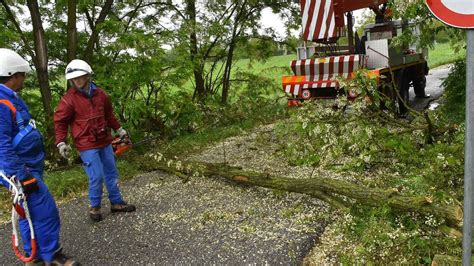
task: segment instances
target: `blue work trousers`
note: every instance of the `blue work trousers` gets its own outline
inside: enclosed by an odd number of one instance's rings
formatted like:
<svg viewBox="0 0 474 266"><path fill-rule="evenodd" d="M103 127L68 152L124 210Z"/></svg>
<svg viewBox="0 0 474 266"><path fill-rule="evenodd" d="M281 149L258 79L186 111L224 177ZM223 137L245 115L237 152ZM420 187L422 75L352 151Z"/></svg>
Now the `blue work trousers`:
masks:
<svg viewBox="0 0 474 266"><path fill-rule="evenodd" d="M84 164L84 168L89 179L89 198L91 207L101 207L102 189L102 184L105 178L105 183L108 193L108 197L112 205L113 204L120 204L124 202L121 195L118 185L118 172L116 166L114 153L111 145L107 145L106 147L98 149L92 149L80 152L81 158Z"/></svg>
<svg viewBox="0 0 474 266"><path fill-rule="evenodd" d="M36 259L41 260L47 263L51 262L55 254L60 248L60 219L58 209L54 199L43 181L43 170L41 166L41 169L29 169L31 174L37 179L39 190L28 195L27 200L37 243L37 254ZM27 219L20 219L20 232L23 240L25 253L31 254L30 231Z"/></svg>

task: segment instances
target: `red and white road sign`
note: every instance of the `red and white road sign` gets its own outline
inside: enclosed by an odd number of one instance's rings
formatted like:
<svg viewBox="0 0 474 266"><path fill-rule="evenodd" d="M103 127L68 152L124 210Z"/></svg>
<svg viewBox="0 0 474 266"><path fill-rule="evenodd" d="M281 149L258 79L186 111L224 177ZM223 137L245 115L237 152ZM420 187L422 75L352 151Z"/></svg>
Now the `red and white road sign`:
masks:
<svg viewBox="0 0 474 266"><path fill-rule="evenodd" d="M459 28L474 28L474 0L426 0L426 3L431 12L440 20L445 23L451 26Z"/></svg>

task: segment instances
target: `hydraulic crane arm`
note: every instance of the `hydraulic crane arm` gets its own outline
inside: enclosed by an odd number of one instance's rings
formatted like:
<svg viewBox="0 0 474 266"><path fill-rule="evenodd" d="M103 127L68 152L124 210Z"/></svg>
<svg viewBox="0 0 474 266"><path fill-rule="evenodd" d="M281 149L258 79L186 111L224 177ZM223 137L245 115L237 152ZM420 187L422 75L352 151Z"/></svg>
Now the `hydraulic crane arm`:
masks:
<svg viewBox="0 0 474 266"><path fill-rule="evenodd" d="M388 2L388 0L333 0L334 4L339 11L340 12L348 12L364 8L372 7L376 7L382 4L384 4Z"/></svg>
<svg viewBox="0 0 474 266"><path fill-rule="evenodd" d="M345 25L344 20L344 14L348 12L364 8L374 8L380 5L388 2L388 0L301 0L300 2L302 14L303 34L303 38L307 41L332 42L338 37L342 35L342 32Z"/></svg>

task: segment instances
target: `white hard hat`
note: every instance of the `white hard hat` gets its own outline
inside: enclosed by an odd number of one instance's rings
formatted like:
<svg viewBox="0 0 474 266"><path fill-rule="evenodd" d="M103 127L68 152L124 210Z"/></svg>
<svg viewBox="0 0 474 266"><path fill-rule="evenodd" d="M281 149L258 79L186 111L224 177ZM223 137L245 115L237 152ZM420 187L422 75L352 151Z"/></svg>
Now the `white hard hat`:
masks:
<svg viewBox="0 0 474 266"><path fill-rule="evenodd" d="M90 74L92 74L92 69L90 65L86 62L82 60L78 59L73 59L66 67L65 74L66 80L68 80L85 75Z"/></svg>
<svg viewBox="0 0 474 266"><path fill-rule="evenodd" d="M28 62L18 54L12 50L4 48L0 48L0 77L8 77L20 72L24 72L26 73L31 71L31 68Z"/></svg>

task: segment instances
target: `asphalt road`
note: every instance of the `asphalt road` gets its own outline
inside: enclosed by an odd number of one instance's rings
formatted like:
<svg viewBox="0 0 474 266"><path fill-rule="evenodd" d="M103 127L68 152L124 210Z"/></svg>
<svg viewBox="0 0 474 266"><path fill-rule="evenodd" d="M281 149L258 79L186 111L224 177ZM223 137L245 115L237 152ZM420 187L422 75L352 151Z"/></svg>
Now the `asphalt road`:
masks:
<svg viewBox="0 0 474 266"><path fill-rule="evenodd" d="M72 255L84 265L132 265L157 264L161 265L178 264L296 264L302 261L324 229L325 222L314 218L319 213L326 213L324 204L316 200L304 196L276 193L268 189L239 187L220 180L197 177L184 185L179 178L160 172L152 172L125 182L123 189L125 198L137 205L137 212L128 214L110 214L107 208L109 204L104 201L106 215L104 221L97 223L90 222L87 213L88 200L84 197L60 205L62 225L62 243L65 253ZM0 225L0 265L20 265L12 252L10 245L10 224Z"/></svg>
<svg viewBox="0 0 474 266"><path fill-rule="evenodd" d="M436 101L443 93L443 89L441 85L443 81L443 79L447 77L449 72L449 66L442 66L434 69L431 69L427 78L427 83L425 93L431 95L431 97L425 99L415 98L415 95L413 89L410 89L410 105L415 109L420 111L427 107L430 102Z"/></svg>

